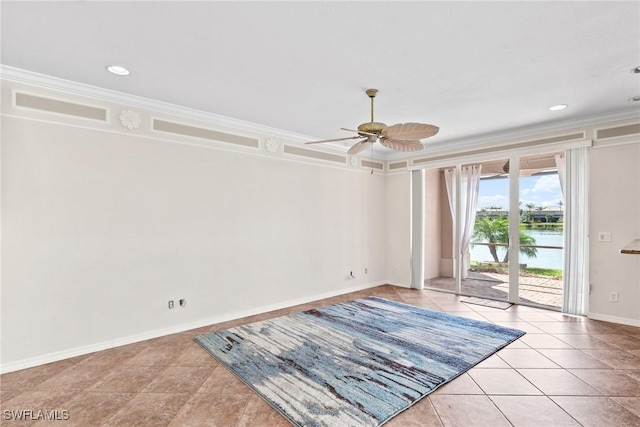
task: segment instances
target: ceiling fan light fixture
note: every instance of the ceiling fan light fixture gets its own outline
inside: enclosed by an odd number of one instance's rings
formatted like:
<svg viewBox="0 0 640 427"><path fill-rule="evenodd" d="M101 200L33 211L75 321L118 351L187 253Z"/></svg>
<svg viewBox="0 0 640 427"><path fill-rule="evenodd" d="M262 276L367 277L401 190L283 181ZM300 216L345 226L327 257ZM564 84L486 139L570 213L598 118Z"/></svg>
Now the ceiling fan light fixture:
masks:
<svg viewBox="0 0 640 427"><path fill-rule="evenodd" d="M121 76L125 76L130 74L130 71L126 68L122 66L116 65L110 65L105 68L110 72L110 73Z"/></svg>
<svg viewBox="0 0 640 427"><path fill-rule="evenodd" d="M550 107L549 106L549 110L553 111L557 111L562 110L568 107L568 105L566 104L556 104L558 105L554 105Z"/></svg>
<svg viewBox="0 0 640 427"><path fill-rule="evenodd" d="M369 89L365 92L370 99L371 105L371 118L370 122L363 123L358 126L357 130L341 128L343 130L357 133L357 136L316 141L306 142L306 144L315 144L336 141L340 141L359 138L363 138L348 150L348 155L354 155L378 142L385 147L393 150L406 152L422 150L424 147L420 140L426 138L436 135L440 129L436 126L422 123L400 123L389 126L374 120L374 99L378 92L378 89Z"/></svg>

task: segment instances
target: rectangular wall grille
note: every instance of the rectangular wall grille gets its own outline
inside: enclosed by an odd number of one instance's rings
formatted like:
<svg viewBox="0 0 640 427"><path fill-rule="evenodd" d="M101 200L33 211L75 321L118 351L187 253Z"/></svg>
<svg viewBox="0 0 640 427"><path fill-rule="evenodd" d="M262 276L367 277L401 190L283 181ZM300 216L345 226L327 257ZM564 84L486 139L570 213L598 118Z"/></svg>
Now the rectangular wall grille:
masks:
<svg viewBox="0 0 640 427"><path fill-rule="evenodd" d="M346 163L346 157L338 155L322 152L318 151L310 150L304 148L288 145L284 145L284 153L307 157L317 159L329 161L344 164Z"/></svg>
<svg viewBox="0 0 640 427"><path fill-rule="evenodd" d="M611 128L605 129L601 129L597 131L597 139L604 139L625 136L637 134L640 134L640 124L632 124L629 125Z"/></svg>
<svg viewBox="0 0 640 427"><path fill-rule="evenodd" d="M253 138L230 134L199 127L171 122L163 120L155 119L153 121L153 130L186 136L234 144L248 147L257 148L259 147L259 141L257 138Z"/></svg>
<svg viewBox="0 0 640 427"><path fill-rule="evenodd" d="M15 100L16 106L37 110L61 114L94 120L107 121L107 109L75 103L47 98L19 92L15 92Z"/></svg>
<svg viewBox="0 0 640 427"><path fill-rule="evenodd" d="M384 169L384 165L381 163L364 160L362 160L362 166L364 167L382 170Z"/></svg>
<svg viewBox="0 0 640 427"><path fill-rule="evenodd" d="M393 163L389 164L389 170L401 169L407 167L407 163L408 162L405 161L401 162Z"/></svg>

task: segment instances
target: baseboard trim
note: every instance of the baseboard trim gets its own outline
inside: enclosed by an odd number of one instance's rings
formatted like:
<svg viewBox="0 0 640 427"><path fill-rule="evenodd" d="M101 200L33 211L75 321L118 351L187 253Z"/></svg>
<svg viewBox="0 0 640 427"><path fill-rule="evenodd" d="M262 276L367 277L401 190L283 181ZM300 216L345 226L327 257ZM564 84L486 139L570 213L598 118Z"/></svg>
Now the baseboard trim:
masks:
<svg viewBox="0 0 640 427"><path fill-rule="evenodd" d="M393 283L392 281L386 281L385 284L387 284L398 287L406 288L411 289L411 286L408 284Z"/></svg>
<svg viewBox="0 0 640 427"><path fill-rule="evenodd" d="M589 313L587 317L590 319L620 324L638 327L640 327L640 320L636 319L632 319L614 316L596 313Z"/></svg>
<svg viewBox="0 0 640 427"><path fill-rule="evenodd" d="M166 328L160 329L116 339L47 354L0 365L0 374L16 371L63 360L138 342L156 338L197 328L281 309L362 290L368 289L387 284L387 281L379 281L322 293L263 306L252 309L240 311L225 315L212 317L193 322L181 324Z"/></svg>

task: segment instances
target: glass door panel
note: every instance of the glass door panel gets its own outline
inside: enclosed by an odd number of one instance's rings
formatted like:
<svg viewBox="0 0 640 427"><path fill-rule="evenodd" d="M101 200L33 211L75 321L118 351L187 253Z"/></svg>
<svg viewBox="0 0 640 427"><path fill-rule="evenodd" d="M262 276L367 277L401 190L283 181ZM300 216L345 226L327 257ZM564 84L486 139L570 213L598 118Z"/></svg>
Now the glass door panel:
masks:
<svg viewBox="0 0 640 427"><path fill-rule="evenodd" d="M461 168L460 221L460 241L462 265L461 278L461 292L464 294L504 301L509 300L509 215L510 209L508 163L508 159L499 159L471 165L465 165ZM473 195L474 189L471 174L471 168L479 168L479 181L477 185L477 194Z"/></svg>
<svg viewBox="0 0 640 427"><path fill-rule="evenodd" d="M519 209L520 215L518 297L518 303L538 306L558 310L562 309L563 285L563 267L564 251L563 246L564 200L556 163L555 156L563 153L548 153L520 158L519 185Z"/></svg>

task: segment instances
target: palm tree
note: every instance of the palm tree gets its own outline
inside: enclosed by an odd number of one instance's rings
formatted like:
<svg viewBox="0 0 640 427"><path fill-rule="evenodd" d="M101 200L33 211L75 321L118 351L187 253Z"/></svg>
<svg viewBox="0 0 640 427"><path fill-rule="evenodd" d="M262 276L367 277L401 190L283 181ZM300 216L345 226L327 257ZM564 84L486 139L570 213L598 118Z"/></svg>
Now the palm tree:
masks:
<svg viewBox="0 0 640 427"><path fill-rule="evenodd" d="M525 205L527 209L526 218L527 216L526 222L531 222L532 220L532 216L531 214L532 210L536 208L536 207L535 203L527 203Z"/></svg>
<svg viewBox="0 0 640 427"><path fill-rule="evenodd" d="M474 233L472 239L472 243L486 243L495 262L500 262L498 257L497 250L499 244L507 245L509 241L509 226L508 219L502 215L493 219L489 217L477 218L474 228ZM524 230L519 230L519 237L520 245L535 245L536 240ZM520 246L520 253L533 258L537 257L537 248ZM502 262L504 263L508 262L508 250Z"/></svg>

